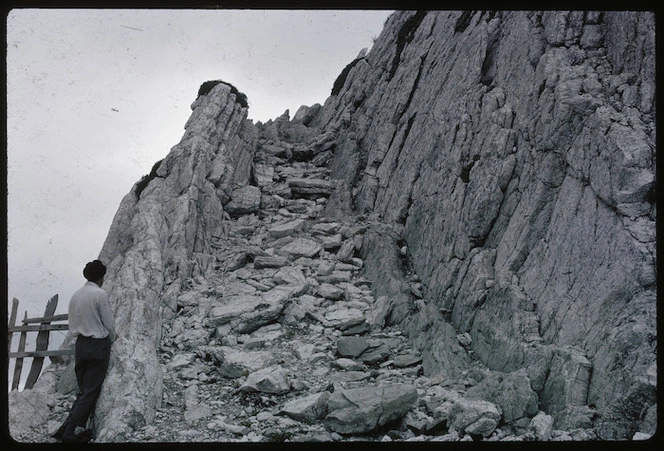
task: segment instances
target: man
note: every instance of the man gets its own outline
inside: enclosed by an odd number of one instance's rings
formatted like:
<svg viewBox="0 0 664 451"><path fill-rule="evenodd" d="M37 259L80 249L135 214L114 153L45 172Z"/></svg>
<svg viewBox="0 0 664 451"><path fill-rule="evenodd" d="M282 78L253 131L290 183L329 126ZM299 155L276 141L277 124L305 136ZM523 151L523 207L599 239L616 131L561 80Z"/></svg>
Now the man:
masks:
<svg viewBox="0 0 664 451"><path fill-rule="evenodd" d="M53 437L64 442L86 442L92 437L89 431L75 435L76 427L84 427L93 411L109 366L111 343L118 338L109 304L109 295L102 287L106 268L101 261L95 260L86 264L83 274L87 281L84 286L75 292L70 301L68 314L70 331L76 339L75 348L75 372L80 392L72 407L68 417Z"/></svg>

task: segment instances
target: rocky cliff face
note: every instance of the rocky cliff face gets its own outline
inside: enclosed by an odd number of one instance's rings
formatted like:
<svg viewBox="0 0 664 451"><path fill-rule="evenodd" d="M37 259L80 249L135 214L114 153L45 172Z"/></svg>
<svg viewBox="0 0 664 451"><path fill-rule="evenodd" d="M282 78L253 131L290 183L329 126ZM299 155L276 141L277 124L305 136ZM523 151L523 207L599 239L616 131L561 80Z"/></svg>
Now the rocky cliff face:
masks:
<svg viewBox="0 0 664 451"><path fill-rule="evenodd" d="M350 358L361 359L367 349L378 349L364 365L379 365L369 376L345 376L344 382L364 386L365 393L343 386L311 388L309 399L275 401L297 421L321 421L338 435L367 431L407 416L410 430L436 430L414 427L417 405L427 404L429 419L461 434L488 437L499 424L514 431L530 424L538 439L549 439L552 423L559 429L591 428L600 439L632 438L637 431L653 434L656 421L655 88L654 14L643 12L403 12L392 14L370 53L362 53L342 72L325 104L300 108L291 121L288 113L266 124L253 124L231 87L222 82L196 100L182 140L123 200L99 257L109 265L107 283L122 340L114 345L111 370L99 401L95 426L99 441L120 441L159 420L163 399L173 399L169 370L192 365L193 356L216 364L224 379L239 380L239 390L283 395L296 386L274 362L288 362L291 357L269 358L240 354L232 347L254 342L244 336L280 324L298 332L309 320L317 324L305 329L324 338L306 338L340 358L329 365L358 373ZM413 356L420 368L419 393L402 380L386 389L384 369ZM368 426L351 417L343 399L364 403L370 391L379 404L365 407L370 411L394 408ZM382 329L402 331L408 344L383 341ZM458 392L433 387L443 380L464 380ZM50 371L40 385L67 389ZM468 378L468 371L479 364L482 377ZM201 369L198 380L216 381ZM470 412L481 412L482 418L466 419Z"/></svg>
<svg viewBox="0 0 664 451"><path fill-rule="evenodd" d="M525 367L545 409L564 419L567 405L594 404L603 414L600 428L607 437L621 436L634 427L654 400L655 348L655 234L654 21L650 13L528 12L463 12L395 13L371 52L352 67L339 94L328 99L313 125L339 130L332 176L345 180L334 197L337 212L358 211L377 215L383 222L398 226L395 238L408 246L407 258L424 284L426 321L404 310L393 320L403 324L411 337L421 344L431 371L444 371L449 364L448 354L438 352L439 332L430 325L448 321L458 331L471 333L475 354L491 368L507 372ZM574 384L562 383L562 376L573 370L579 376ZM375 246L374 259L383 262L382 249ZM376 270L377 281L386 277Z"/></svg>

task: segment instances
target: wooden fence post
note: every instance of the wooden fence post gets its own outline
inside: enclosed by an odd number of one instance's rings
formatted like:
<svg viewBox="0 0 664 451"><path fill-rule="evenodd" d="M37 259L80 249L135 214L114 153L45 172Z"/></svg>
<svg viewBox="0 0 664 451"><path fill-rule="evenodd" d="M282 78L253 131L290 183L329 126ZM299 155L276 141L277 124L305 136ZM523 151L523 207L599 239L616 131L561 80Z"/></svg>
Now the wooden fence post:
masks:
<svg viewBox="0 0 664 451"><path fill-rule="evenodd" d="M32 388L40 375L44 360L44 356L33 356L33 362L25 384L25 388L30 389ZM47 303L44 313L44 317L45 321L41 322L42 325L46 325L50 323L49 317L54 316L58 301L58 296L56 293ZM43 351L47 350L49 341L49 330L40 330L37 335L35 351Z"/></svg>
<svg viewBox="0 0 664 451"><path fill-rule="evenodd" d="M16 359L12 384L12 390L18 389L20 380L20 375L22 370L23 362L23 357L17 357ZM18 349L18 353L24 353L25 349L27 335L27 331L21 331L19 340ZM24 321L27 320L27 310L24 316Z"/></svg>
<svg viewBox="0 0 664 451"><path fill-rule="evenodd" d="M32 365L25 384L25 388L30 389L34 386L41 372L43 365L44 358L75 354L72 349L55 350L49 351L48 348L50 331L63 330L69 330L68 324L50 324L54 321L68 320L68 314L54 315L57 306L58 298L57 294L48 301L43 317L33 318L28 318L26 311L21 325L16 325L16 320L19 300L13 298L8 330L8 359L16 359L11 389L18 389L23 365L23 359L27 357L33 357ZM38 332L35 348L35 351L25 352L27 332ZM18 347L16 352L11 351L13 333L20 332Z"/></svg>
<svg viewBox="0 0 664 451"><path fill-rule="evenodd" d="M8 335L8 353L11 353L11 348L13 336L12 332L11 327L16 325L16 321L18 310L18 305L19 301L14 297L12 303L12 308L10 316ZM14 383L12 383L12 389L14 389ZM16 365L15 370L16 372Z"/></svg>

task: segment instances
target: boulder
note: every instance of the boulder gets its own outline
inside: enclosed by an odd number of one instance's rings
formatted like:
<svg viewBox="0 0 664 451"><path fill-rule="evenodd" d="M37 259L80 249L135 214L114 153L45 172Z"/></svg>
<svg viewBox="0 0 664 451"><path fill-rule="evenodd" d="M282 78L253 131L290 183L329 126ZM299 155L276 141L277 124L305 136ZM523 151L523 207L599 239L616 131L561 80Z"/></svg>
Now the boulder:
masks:
<svg viewBox="0 0 664 451"><path fill-rule="evenodd" d="M312 233L317 233L331 235L335 234L340 230L341 224L337 222L319 222L313 225L311 229Z"/></svg>
<svg viewBox="0 0 664 451"><path fill-rule="evenodd" d="M342 245L343 240L341 234L336 234L331 236L325 236L321 238L321 242L324 249L328 250L332 250L338 248Z"/></svg>
<svg viewBox="0 0 664 451"><path fill-rule="evenodd" d="M288 258L281 256L274 256L267 255L263 256L256 256L254 259L254 269L276 268L280 268L289 264Z"/></svg>
<svg viewBox="0 0 664 451"><path fill-rule="evenodd" d="M267 367L275 363L275 358L272 352L264 351L247 351L228 346L208 346L199 348L199 351L205 356L212 359L218 367L218 371L221 376L228 378L238 378Z"/></svg>
<svg viewBox="0 0 664 451"><path fill-rule="evenodd" d="M337 252L337 257L340 261L345 262L351 261L354 256L355 252L355 245L352 239L347 239L349 240L344 241L340 248Z"/></svg>
<svg viewBox="0 0 664 451"><path fill-rule="evenodd" d="M315 393L305 397L292 400L286 403L281 409L280 413L299 421L307 423L313 423L323 418L327 413L327 404L330 394L329 392L325 391L320 393Z"/></svg>
<svg viewBox="0 0 664 451"><path fill-rule="evenodd" d="M304 197L314 197L329 196L334 191L336 184L332 181L310 178L292 178L287 182L294 196L297 195Z"/></svg>
<svg viewBox="0 0 664 451"><path fill-rule="evenodd" d="M24 434L30 434L32 427L40 427L44 424L50 413L49 403L52 402L47 395L36 390L27 390L19 391L15 389L9 392L8 397L8 408L11 413L8 417L9 434L15 439L17 439Z"/></svg>
<svg viewBox="0 0 664 451"><path fill-rule="evenodd" d="M392 358L393 365L398 368L403 368L416 365L422 362L422 357L420 354L412 353L397 355Z"/></svg>
<svg viewBox="0 0 664 451"><path fill-rule="evenodd" d="M345 357L357 357L370 347L370 343L367 339L360 337L349 336L347 337L340 337L337 341L337 352L340 356Z"/></svg>
<svg viewBox="0 0 664 451"><path fill-rule="evenodd" d="M224 302L212 306L209 315L209 321L210 325L215 326L225 324L237 319L245 314L249 314L254 311L257 306L261 304L261 299L257 296L244 296L240 297L235 297L224 299Z"/></svg>
<svg viewBox="0 0 664 451"><path fill-rule="evenodd" d="M344 297L345 290L335 285L327 283L322 283L317 287L317 291L319 295L325 298L333 300L338 300Z"/></svg>
<svg viewBox="0 0 664 451"><path fill-rule="evenodd" d="M509 422L522 417L531 417L538 412L538 398L537 394L531 387L530 380L524 370L520 370L512 373L503 373L495 372L491 373L478 384L467 389L465 397L469 399L479 399L489 401L497 405L501 408L504 422Z"/></svg>
<svg viewBox="0 0 664 451"><path fill-rule="evenodd" d="M268 234L274 238L279 238L291 235L303 229L305 224L305 221L301 219L297 219L288 222L276 225L268 229Z"/></svg>
<svg viewBox="0 0 664 451"><path fill-rule="evenodd" d="M459 432L487 437L495 430L501 419L502 413L500 408L491 402L480 400L470 400L460 396L452 405L448 414L448 427Z"/></svg>
<svg viewBox="0 0 664 451"><path fill-rule="evenodd" d="M315 241L305 238L297 238L280 248L280 252L284 253L294 259L305 257L312 258L321 252L322 246Z"/></svg>
<svg viewBox="0 0 664 451"><path fill-rule="evenodd" d="M554 418L542 411L540 411L532 418L529 425L529 429L535 434L536 439L542 441L546 441L550 440L554 422Z"/></svg>
<svg viewBox="0 0 664 451"><path fill-rule="evenodd" d="M287 266L285 267L281 267L275 274L272 279L276 284L304 284L306 279L306 278L303 272L299 267L293 266Z"/></svg>
<svg viewBox="0 0 664 451"><path fill-rule="evenodd" d="M253 168L253 178L257 186L261 187L265 187L271 185L273 181L275 171L273 166L268 164L262 163L254 163Z"/></svg>
<svg viewBox="0 0 664 451"><path fill-rule="evenodd" d="M379 340L370 342L370 348L363 352L358 358L365 364L369 365L373 365L387 360L391 353L391 349L389 345L383 341Z"/></svg>
<svg viewBox="0 0 664 451"><path fill-rule="evenodd" d="M240 390L247 392L259 392L271 394L284 394L290 392L290 384L287 371L279 365L275 365L259 370L248 375L246 381L240 386Z"/></svg>
<svg viewBox="0 0 664 451"><path fill-rule="evenodd" d="M416 387L406 384L393 384L370 387L372 386L336 391L330 395L328 402L328 413L324 421L327 428L333 431L343 434L353 434L369 432L389 422L402 417L414 406L418 398Z"/></svg>
<svg viewBox="0 0 664 451"><path fill-rule="evenodd" d="M261 192L259 187L249 185L235 190L230 194L231 200L224 206L224 210L232 216L237 216L259 212L261 200Z"/></svg>
<svg viewBox="0 0 664 451"><path fill-rule="evenodd" d="M321 108L321 104L317 103L309 107L305 105L300 106L293 117L292 122L300 122L304 125L308 125L319 112Z"/></svg>
<svg viewBox="0 0 664 451"><path fill-rule="evenodd" d="M186 388L184 395L185 399L185 407L184 418L187 423L191 424L203 418L211 416L212 412L209 405L199 403L199 389L197 385L193 384Z"/></svg>
<svg viewBox="0 0 664 451"><path fill-rule="evenodd" d="M187 352L183 353L174 354L170 361L165 366L170 370L174 370L185 367L190 366L194 362L196 355L192 352Z"/></svg>
<svg viewBox="0 0 664 451"><path fill-rule="evenodd" d="M211 326L216 326L226 324L230 324L231 329L240 333L251 333L262 326L271 322L276 319L283 310L286 302L293 292L294 288L287 286L278 286L258 296L246 296L234 297L227 299L223 303L215 305L211 308L208 320Z"/></svg>
<svg viewBox="0 0 664 451"><path fill-rule="evenodd" d="M547 411L556 412L564 410L567 406L583 406L587 402L589 383L592 370L592 364L581 351L570 347L562 347L555 350L550 368L550 373L545 383L541 397L543 404Z"/></svg>
<svg viewBox="0 0 664 451"><path fill-rule="evenodd" d="M588 406L569 406L564 409L556 412L555 423L556 429L567 430L571 430L580 428L589 429L593 428L593 421L597 415L596 409L594 409Z"/></svg>
<svg viewBox="0 0 664 451"><path fill-rule="evenodd" d="M332 362L332 364L334 367L348 371L364 371L367 367L362 363L352 359L343 357L339 358Z"/></svg>
<svg viewBox="0 0 664 451"><path fill-rule="evenodd" d="M328 312L324 316L326 321L333 327L343 330L361 323L365 321L365 318L362 311L352 308L341 307Z"/></svg>

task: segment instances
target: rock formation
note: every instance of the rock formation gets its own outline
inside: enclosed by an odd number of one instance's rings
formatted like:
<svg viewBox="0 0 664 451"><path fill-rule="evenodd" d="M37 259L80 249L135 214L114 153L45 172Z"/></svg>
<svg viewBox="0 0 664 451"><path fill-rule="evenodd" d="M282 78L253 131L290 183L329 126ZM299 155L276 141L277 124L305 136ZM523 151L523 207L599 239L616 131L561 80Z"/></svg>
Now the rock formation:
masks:
<svg viewBox="0 0 664 451"><path fill-rule="evenodd" d="M594 405L602 415L597 424L603 437L616 438L633 433L655 399L655 232L654 25L651 13L533 12L461 12L395 13L370 53L352 67L340 92L328 99L311 125L338 131L332 177L344 179L332 200L338 212L358 211L377 215L384 223L403 226L394 238L407 246L407 259L424 284L425 320L405 312L395 319L421 346L430 371L445 371L449 355L438 351L440 331L432 325L448 319L457 331L470 333L474 354L492 369L509 372L525 367L546 411L562 422L569 406ZM369 245L370 261L389 261L381 253L394 250ZM392 276L380 268L369 278L387 287ZM385 293L406 304L410 300L395 293ZM569 374L579 375L570 385Z"/></svg>
<svg viewBox="0 0 664 451"><path fill-rule="evenodd" d="M291 121L288 113L265 124L249 122L241 93L227 83L214 83L194 102L182 141L123 199L99 256L108 266L107 285L122 340L114 345L111 367L98 404L94 427L98 441L151 440L165 413L181 405L185 424L205 424L212 441L228 436L260 441L282 438L285 430L298 440L341 440L352 434L381 439L506 439L517 436L535 440L648 437L656 425L655 115L654 14L647 12L401 11L391 15L370 52L363 52L343 70L324 105L300 108ZM51 365L34 391L65 394L73 389L68 365ZM180 439L201 439L201 430L183 430ZM238 405L251 400L259 411Z"/></svg>

